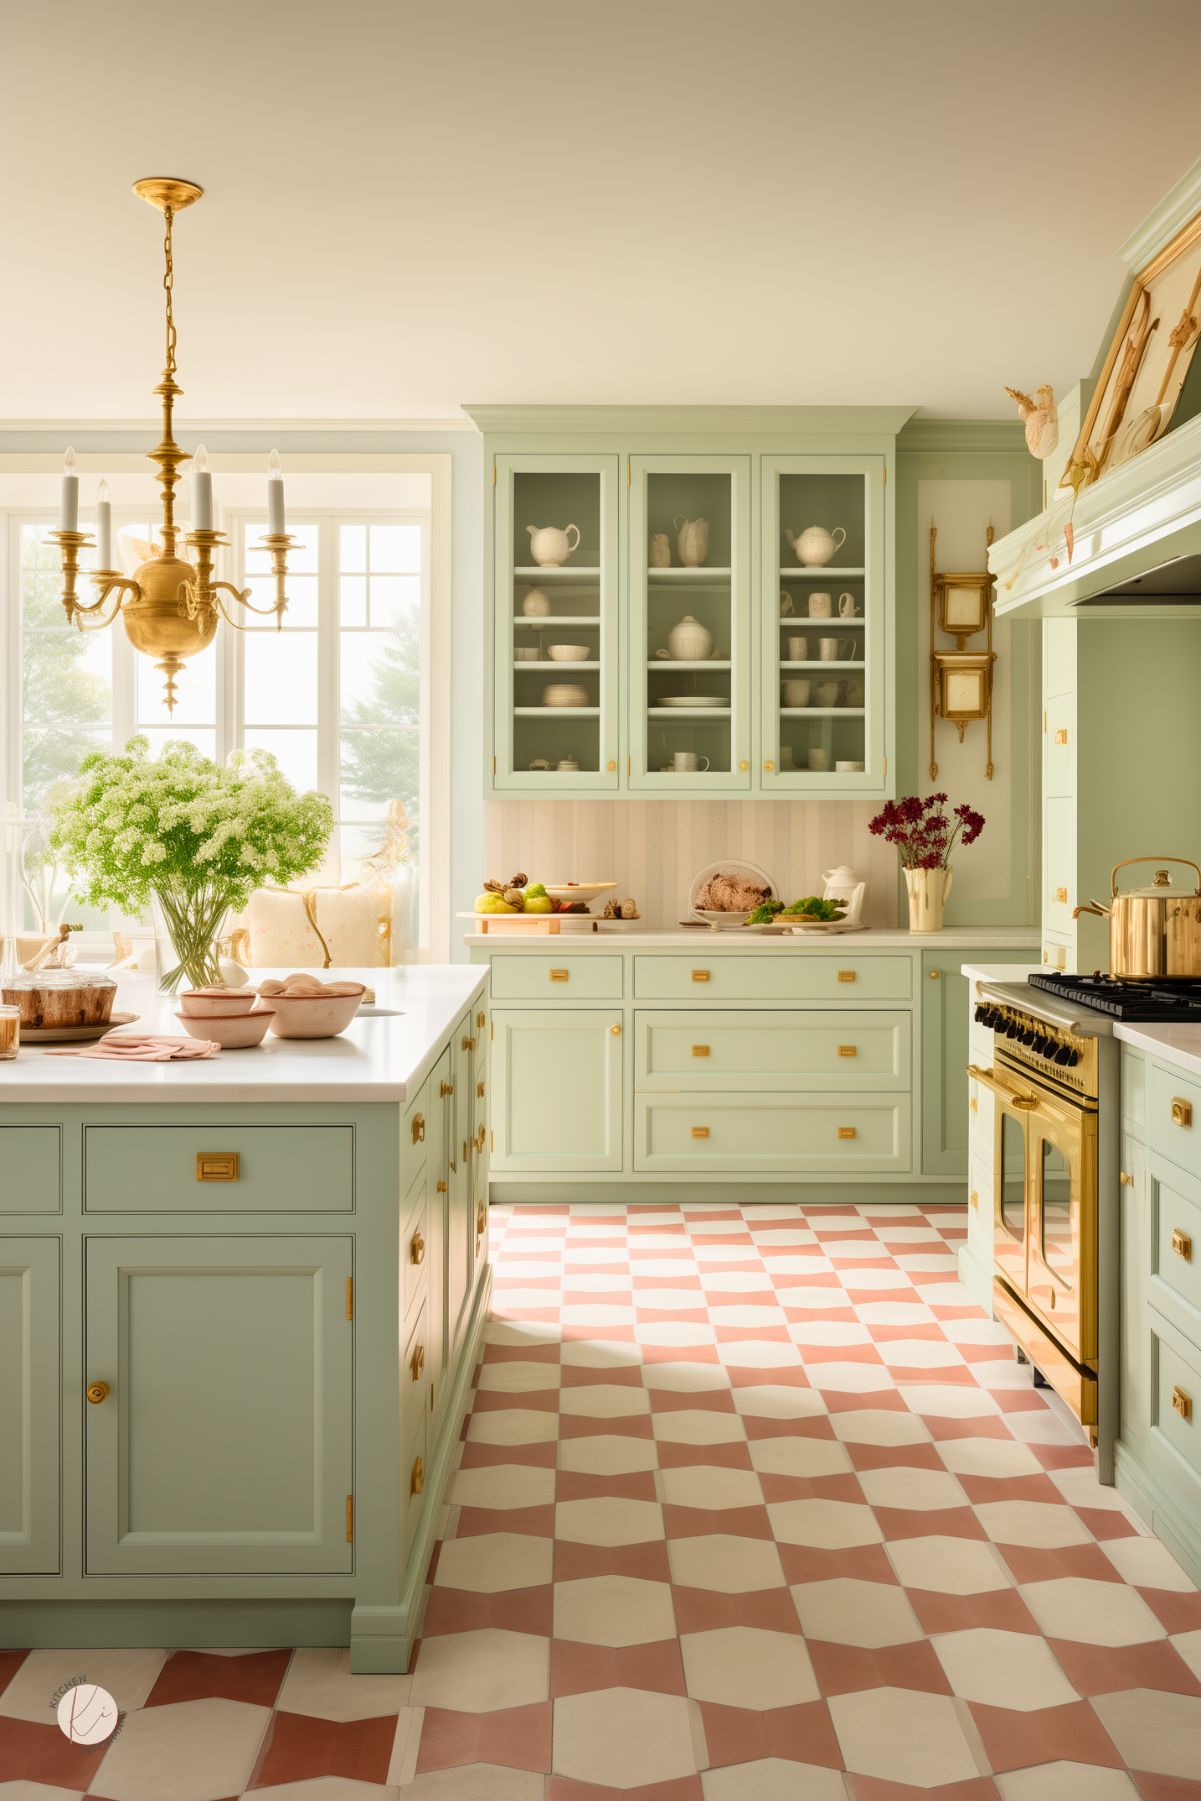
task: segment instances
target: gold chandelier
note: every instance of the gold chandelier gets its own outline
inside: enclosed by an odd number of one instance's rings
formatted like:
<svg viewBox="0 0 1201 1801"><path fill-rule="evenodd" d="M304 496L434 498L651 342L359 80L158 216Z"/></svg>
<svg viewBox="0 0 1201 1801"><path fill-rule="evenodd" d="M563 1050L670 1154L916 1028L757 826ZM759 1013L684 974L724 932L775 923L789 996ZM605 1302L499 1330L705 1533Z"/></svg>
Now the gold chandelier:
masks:
<svg viewBox="0 0 1201 1801"><path fill-rule="evenodd" d="M250 592L214 578L214 555L229 540L212 527L212 487L203 446L194 455L175 442L172 429L173 402L182 391L176 384L176 331L173 314L173 222L176 213L202 197L202 187L177 178L149 178L136 181L133 191L164 214L166 360L162 379L154 391L162 400L162 439L147 457L157 466L162 495L161 543L130 579L113 567L111 509L106 482L100 484L97 503L98 567L91 576L97 598L89 605L78 600L76 589L81 548L93 548L91 537L78 529L78 479L73 448L66 451L60 529L51 534L60 546L63 580L62 600L69 622L81 630L101 630L120 616L134 649L153 658L164 676L166 710L175 709L176 675L185 660L208 647L222 618L239 630L246 627L229 609L232 601L249 613L275 618L279 630L286 605L287 551L293 540L285 530L282 474L278 454L272 450L268 466L268 530L261 540L269 552L276 596L273 606L253 606ZM174 501L179 465L192 460L193 525L184 540L192 561L178 556Z"/></svg>

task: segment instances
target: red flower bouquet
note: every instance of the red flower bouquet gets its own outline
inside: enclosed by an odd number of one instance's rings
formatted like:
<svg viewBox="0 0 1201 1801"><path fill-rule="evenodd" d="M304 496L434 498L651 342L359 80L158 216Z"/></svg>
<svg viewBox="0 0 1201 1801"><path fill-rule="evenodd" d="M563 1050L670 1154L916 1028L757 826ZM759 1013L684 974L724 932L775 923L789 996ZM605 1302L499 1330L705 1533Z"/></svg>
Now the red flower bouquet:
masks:
<svg viewBox="0 0 1201 1801"><path fill-rule="evenodd" d="M938 792L925 798L910 796L889 802L869 823L869 830L899 848L903 868L931 870L948 867L953 849L961 837L964 845L971 845L980 836L985 824L984 816L964 803L947 812L948 795Z"/></svg>

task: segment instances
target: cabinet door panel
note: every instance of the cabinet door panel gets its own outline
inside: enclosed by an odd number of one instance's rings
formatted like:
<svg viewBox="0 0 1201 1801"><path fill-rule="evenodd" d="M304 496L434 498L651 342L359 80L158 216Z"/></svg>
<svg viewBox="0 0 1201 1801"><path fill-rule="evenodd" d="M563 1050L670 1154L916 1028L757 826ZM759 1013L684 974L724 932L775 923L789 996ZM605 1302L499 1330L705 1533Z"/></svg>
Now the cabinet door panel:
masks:
<svg viewBox="0 0 1201 1801"><path fill-rule="evenodd" d="M0 1214L53 1214L61 1211L62 1126L55 1124L36 1125L18 1124L0 1127Z"/></svg>
<svg viewBox="0 0 1201 1801"><path fill-rule="evenodd" d="M86 1380L110 1383L108 1399L86 1407L87 1568L92 1572L247 1573L340 1572L353 1567L345 1529L347 1496L351 1491L352 1325L346 1318L346 1285L353 1269L350 1238L91 1238L86 1245Z"/></svg>
<svg viewBox="0 0 1201 1801"><path fill-rule="evenodd" d="M622 1022L620 1014L600 1009L494 1010L493 1121L496 1143L493 1167L495 1171L620 1171L622 1167Z"/></svg>
<svg viewBox="0 0 1201 1801"><path fill-rule="evenodd" d="M969 984L960 967L971 962L1032 965L1037 957L1032 947L1023 951L971 950L923 952L920 993L922 1022L922 1171L928 1176L955 1176L967 1179L970 1113L967 1069L969 1058ZM980 1120L991 1120L991 1094L979 1084L971 1085ZM984 1129L979 1134L983 1154L991 1165L990 1145Z"/></svg>
<svg viewBox="0 0 1201 1801"><path fill-rule="evenodd" d="M59 1518L59 1462L61 1394L59 1242L58 1238L0 1238L0 1572L11 1574L56 1573L60 1567Z"/></svg>

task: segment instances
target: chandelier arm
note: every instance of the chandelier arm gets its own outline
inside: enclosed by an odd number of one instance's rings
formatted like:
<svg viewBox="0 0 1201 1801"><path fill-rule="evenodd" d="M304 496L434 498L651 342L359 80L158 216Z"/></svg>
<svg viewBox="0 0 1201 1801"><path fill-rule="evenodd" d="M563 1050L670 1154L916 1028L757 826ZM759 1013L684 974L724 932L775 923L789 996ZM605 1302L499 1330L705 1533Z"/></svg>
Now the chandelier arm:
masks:
<svg viewBox="0 0 1201 1801"><path fill-rule="evenodd" d="M125 604L125 596L131 601L137 600L141 592L140 586L136 581L121 577L96 578L97 598L93 603L85 605L76 600L72 606L73 621L79 631L103 629L113 623ZM102 610L111 602L111 610L102 616Z"/></svg>

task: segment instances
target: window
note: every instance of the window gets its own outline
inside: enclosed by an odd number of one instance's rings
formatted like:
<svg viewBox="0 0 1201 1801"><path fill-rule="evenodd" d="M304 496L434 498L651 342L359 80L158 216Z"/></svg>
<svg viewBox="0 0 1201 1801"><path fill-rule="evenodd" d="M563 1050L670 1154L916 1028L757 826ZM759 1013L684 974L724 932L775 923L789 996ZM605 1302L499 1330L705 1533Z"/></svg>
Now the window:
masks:
<svg viewBox="0 0 1201 1801"><path fill-rule="evenodd" d="M92 633L67 630L61 606L59 560L52 515L9 517L11 618L5 655L10 748L0 800L18 803L28 819L37 819L52 781L75 772L87 747L121 746L135 731L149 738L153 753L171 738L186 738L220 759L239 746L270 750L297 787L324 789L335 803L336 830L325 865L308 880L354 882L367 860L402 840L414 871L407 939L414 952L446 954L439 932L431 929L442 885L430 863L443 834L428 831L431 689L431 507L400 508L290 507L288 529L292 535L284 625L233 609L247 630L220 626L214 647L184 666L173 717L163 711L161 673L128 644L120 625ZM232 543L224 575L248 592L255 607L273 605L276 585L260 540L266 521L258 512L232 508L220 520ZM155 528L133 512L113 509L120 562L131 572L144 557ZM25 907L26 923L34 924L31 895ZM103 932L108 921L87 922Z"/></svg>

